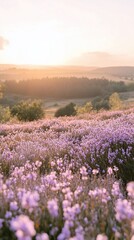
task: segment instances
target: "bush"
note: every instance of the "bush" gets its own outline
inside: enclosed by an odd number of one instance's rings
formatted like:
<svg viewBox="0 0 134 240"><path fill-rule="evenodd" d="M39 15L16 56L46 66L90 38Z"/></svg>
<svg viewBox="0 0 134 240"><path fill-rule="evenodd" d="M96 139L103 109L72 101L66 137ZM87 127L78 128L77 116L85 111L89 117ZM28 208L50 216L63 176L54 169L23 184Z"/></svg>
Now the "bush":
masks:
<svg viewBox="0 0 134 240"><path fill-rule="evenodd" d="M115 93L112 94L109 99L109 105L112 110L119 110L121 108L122 104L121 100L120 99L119 94L115 92Z"/></svg>
<svg viewBox="0 0 134 240"><path fill-rule="evenodd" d="M75 116L76 114L75 104L73 103L71 103L69 104L64 107L57 110L55 114L55 117L66 116Z"/></svg>
<svg viewBox="0 0 134 240"><path fill-rule="evenodd" d="M5 107L0 106L0 121L1 123L5 123L5 122L9 121L11 116L9 107L3 108Z"/></svg>
<svg viewBox="0 0 134 240"><path fill-rule="evenodd" d="M0 99L4 97L3 96L4 85L0 84Z"/></svg>
<svg viewBox="0 0 134 240"><path fill-rule="evenodd" d="M121 180L124 185L131 181L134 181L134 162L133 158L134 154L133 150L134 148L134 143L129 143L126 141L120 142L122 141L113 142L115 141L111 139L111 142L108 147L101 149L102 148L99 149L95 148L94 153L91 154L93 155L87 154L86 158L86 162L88 162L90 167L93 169L97 166L99 167L99 170L102 175L106 173L108 168L108 167L112 167L114 170L114 166L115 166L119 169L118 170L116 173L116 177ZM93 163L92 158L96 159L95 160ZM112 159L112 156L114 160L110 160ZM129 150L129 154L128 152Z"/></svg>
<svg viewBox="0 0 134 240"><path fill-rule="evenodd" d="M93 109L98 111L102 109L109 110L109 102L107 98L105 97L106 98L96 97L92 102Z"/></svg>
<svg viewBox="0 0 134 240"><path fill-rule="evenodd" d="M91 102L87 102L83 107L77 107L76 112L77 110L77 114L91 113L89 112L91 112L93 107L92 108L92 103Z"/></svg>
<svg viewBox="0 0 134 240"><path fill-rule="evenodd" d="M108 110L112 109L110 110L119 110L121 108L122 104L121 100L118 93L114 92L116 93L111 94L113 95L108 96L108 95L103 98L101 97L97 97L93 99L92 103L93 109L98 111L102 109Z"/></svg>
<svg viewBox="0 0 134 240"><path fill-rule="evenodd" d="M35 101L31 101L27 100L29 101L24 101L19 103L19 104L16 105L11 108L11 112L12 116L15 116L19 119L17 120L24 121L32 121L37 120L43 118L44 114L44 109L43 111L42 103L40 101L34 100Z"/></svg>

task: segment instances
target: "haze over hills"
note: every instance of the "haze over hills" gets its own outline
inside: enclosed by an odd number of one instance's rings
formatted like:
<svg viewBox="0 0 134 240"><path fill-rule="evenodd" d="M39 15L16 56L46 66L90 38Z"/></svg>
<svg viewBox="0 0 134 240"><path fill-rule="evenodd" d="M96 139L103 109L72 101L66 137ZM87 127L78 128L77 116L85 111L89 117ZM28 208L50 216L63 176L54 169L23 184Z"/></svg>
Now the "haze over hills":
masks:
<svg viewBox="0 0 134 240"><path fill-rule="evenodd" d="M108 67L105 67L97 68L93 70L92 69L92 73L108 74L122 76L126 75L130 76L128 75L133 75L134 73L134 66L112 66Z"/></svg>
<svg viewBox="0 0 134 240"><path fill-rule="evenodd" d="M0 64L0 79L1 81L8 80L16 80L18 81L28 79L40 79L46 77L71 77L73 76L78 77L99 78L107 78L111 80L124 80L122 81L129 80L134 80L134 66L121 66L103 67L81 66L58 66L28 65L16 65L4 64Z"/></svg>
<svg viewBox="0 0 134 240"><path fill-rule="evenodd" d="M19 80L17 81L28 79L35 79L39 78L40 79L46 77L69 77L74 76L79 77L83 76L88 77L90 72L91 71L97 68L93 67L69 66L43 66L35 65L37 66L31 65L0 65L0 80Z"/></svg>
<svg viewBox="0 0 134 240"><path fill-rule="evenodd" d="M88 66L84 65L86 66L80 65L82 66L72 65L41 65L25 64L0 64L0 70L10 70L14 68L15 69L37 69L52 70L50 71L60 69L65 70L63 69L70 70L78 70L76 71L83 69L93 70L99 67L93 66Z"/></svg>

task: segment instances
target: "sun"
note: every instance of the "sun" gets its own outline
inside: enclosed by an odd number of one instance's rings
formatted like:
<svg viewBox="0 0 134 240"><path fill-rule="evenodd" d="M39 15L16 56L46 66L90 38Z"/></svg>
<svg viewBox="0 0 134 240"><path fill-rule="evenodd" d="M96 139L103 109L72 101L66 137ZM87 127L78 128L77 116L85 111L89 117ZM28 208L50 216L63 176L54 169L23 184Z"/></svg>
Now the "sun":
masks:
<svg viewBox="0 0 134 240"><path fill-rule="evenodd" d="M51 29L44 30L41 28L39 28L35 31L34 29L28 30L24 32L20 30L11 34L8 37L10 43L6 50L5 51L5 55L8 59L8 62L20 64L27 64L48 65L55 65L64 64L65 60L66 48L64 42L59 34Z"/></svg>

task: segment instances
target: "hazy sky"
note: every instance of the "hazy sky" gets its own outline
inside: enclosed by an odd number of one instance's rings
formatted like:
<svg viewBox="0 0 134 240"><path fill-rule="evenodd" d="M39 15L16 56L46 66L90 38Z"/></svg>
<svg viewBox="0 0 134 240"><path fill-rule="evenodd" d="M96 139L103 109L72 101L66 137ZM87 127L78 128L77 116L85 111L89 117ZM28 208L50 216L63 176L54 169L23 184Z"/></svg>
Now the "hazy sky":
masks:
<svg viewBox="0 0 134 240"><path fill-rule="evenodd" d="M0 0L0 63L33 64L61 65L68 64L105 66L106 65L134 65L134 0Z"/></svg>

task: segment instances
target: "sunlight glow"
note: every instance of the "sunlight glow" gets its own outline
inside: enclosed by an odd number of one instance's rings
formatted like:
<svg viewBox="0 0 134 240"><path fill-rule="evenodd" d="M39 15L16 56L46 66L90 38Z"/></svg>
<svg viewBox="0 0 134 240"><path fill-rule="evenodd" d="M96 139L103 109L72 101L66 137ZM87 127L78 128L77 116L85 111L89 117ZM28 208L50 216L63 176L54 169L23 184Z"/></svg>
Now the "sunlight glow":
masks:
<svg viewBox="0 0 134 240"><path fill-rule="evenodd" d="M15 63L18 62L18 64L24 64L22 63L29 64L27 63L34 64L57 65L60 64L65 61L65 56L64 56L66 51L65 47L58 34L50 29L47 29L47 31L43 31L43 30L39 28L35 31L31 30L30 32L27 31L24 35L20 30L19 34L17 31L17 34L13 33L13 34L10 38L10 44L5 51L5 55L9 58L9 63L11 61Z"/></svg>
<svg viewBox="0 0 134 240"><path fill-rule="evenodd" d="M130 64L134 64L134 31L132 31L134 22L133 11L134 5L134 1L130 0L108 0L96 0L92 1L84 0L83 1L79 0L54 0L56 1L48 0L22 0L11 0L0 0L0 37L9 41L9 45L0 48L0 63L29 64L60 65L68 64L75 65L79 64L88 65L102 65L100 59L100 53L104 55L104 65ZM96 63L89 57L95 53ZM109 62L105 56L105 55L109 56ZM124 54L123 60L121 59Z"/></svg>

